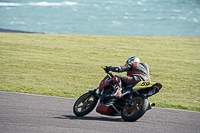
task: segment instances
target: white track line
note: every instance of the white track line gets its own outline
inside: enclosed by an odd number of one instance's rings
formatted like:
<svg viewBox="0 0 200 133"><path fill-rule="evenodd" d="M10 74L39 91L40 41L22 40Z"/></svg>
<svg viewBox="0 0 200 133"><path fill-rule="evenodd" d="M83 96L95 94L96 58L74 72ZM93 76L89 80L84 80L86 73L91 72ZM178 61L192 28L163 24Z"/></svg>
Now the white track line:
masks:
<svg viewBox="0 0 200 133"><path fill-rule="evenodd" d="M53 96L42 95L34 94L22 93L14 92L0 91L0 93L9 93L13 94L26 95L34 96L45 97L52 97L56 98L69 99L76 99L74 98L59 97Z"/></svg>

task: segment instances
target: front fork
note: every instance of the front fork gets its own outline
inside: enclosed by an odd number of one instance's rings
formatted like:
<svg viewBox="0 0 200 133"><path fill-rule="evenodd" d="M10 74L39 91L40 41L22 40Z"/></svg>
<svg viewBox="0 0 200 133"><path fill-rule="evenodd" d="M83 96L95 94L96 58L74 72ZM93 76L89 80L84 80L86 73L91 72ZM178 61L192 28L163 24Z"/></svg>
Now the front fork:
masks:
<svg viewBox="0 0 200 133"><path fill-rule="evenodd" d="M89 91L89 95L85 98L83 99L82 103L86 103L84 102L92 95L96 96L97 98L98 96L98 95L97 91L99 87L99 85L97 88L91 91Z"/></svg>

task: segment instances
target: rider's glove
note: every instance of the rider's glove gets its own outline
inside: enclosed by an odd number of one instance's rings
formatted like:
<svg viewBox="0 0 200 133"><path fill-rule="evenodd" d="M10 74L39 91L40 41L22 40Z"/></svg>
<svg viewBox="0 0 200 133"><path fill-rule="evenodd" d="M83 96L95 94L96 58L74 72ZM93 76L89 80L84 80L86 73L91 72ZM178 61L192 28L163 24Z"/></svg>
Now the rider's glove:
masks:
<svg viewBox="0 0 200 133"><path fill-rule="evenodd" d="M107 74L110 70L110 67L112 66L105 66L104 69L106 72Z"/></svg>

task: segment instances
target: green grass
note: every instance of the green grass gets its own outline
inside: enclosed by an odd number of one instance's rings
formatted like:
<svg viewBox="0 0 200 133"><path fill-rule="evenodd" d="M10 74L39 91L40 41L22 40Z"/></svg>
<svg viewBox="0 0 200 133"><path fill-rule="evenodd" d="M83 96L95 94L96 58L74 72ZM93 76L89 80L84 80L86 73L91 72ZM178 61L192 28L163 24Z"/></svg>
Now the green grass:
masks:
<svg viewBox="0 0 200 133"><path fill-rule="evenodd" d="M109 65L116 66L125 64L126 59L131 56L136 55L140 57L141 62L145 62L149 64L151 79L152 81L161 83L163 87L159 93L149 98L149 102L155 102L158 107L172 108L196 111L200 111L200 37L166 37L128 36L103 36L81 35L64 35L60 34L56 35L38 34L30 34L0 33L0 91L7 91L56 96L77 98L82 94L92 89L96 88L101 80L105 75L104 71L101 68L101 66ZM124 75L127 73L119 73Z"/></svg>

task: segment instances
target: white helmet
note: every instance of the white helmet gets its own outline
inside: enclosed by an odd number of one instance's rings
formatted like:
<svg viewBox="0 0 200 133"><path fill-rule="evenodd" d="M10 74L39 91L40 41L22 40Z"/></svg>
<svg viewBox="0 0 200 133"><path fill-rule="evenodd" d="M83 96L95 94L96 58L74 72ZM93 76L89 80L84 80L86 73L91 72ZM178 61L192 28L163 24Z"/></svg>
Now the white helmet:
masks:
<svg viewBox="0 0 200 133"><path fill-rule="evenodd" d="M135 62L139 62L140 64L140 60L137 56L133 56L129 58L128 58L126 62L126 64L128 64L132 62L132 63Z"/></svg>

